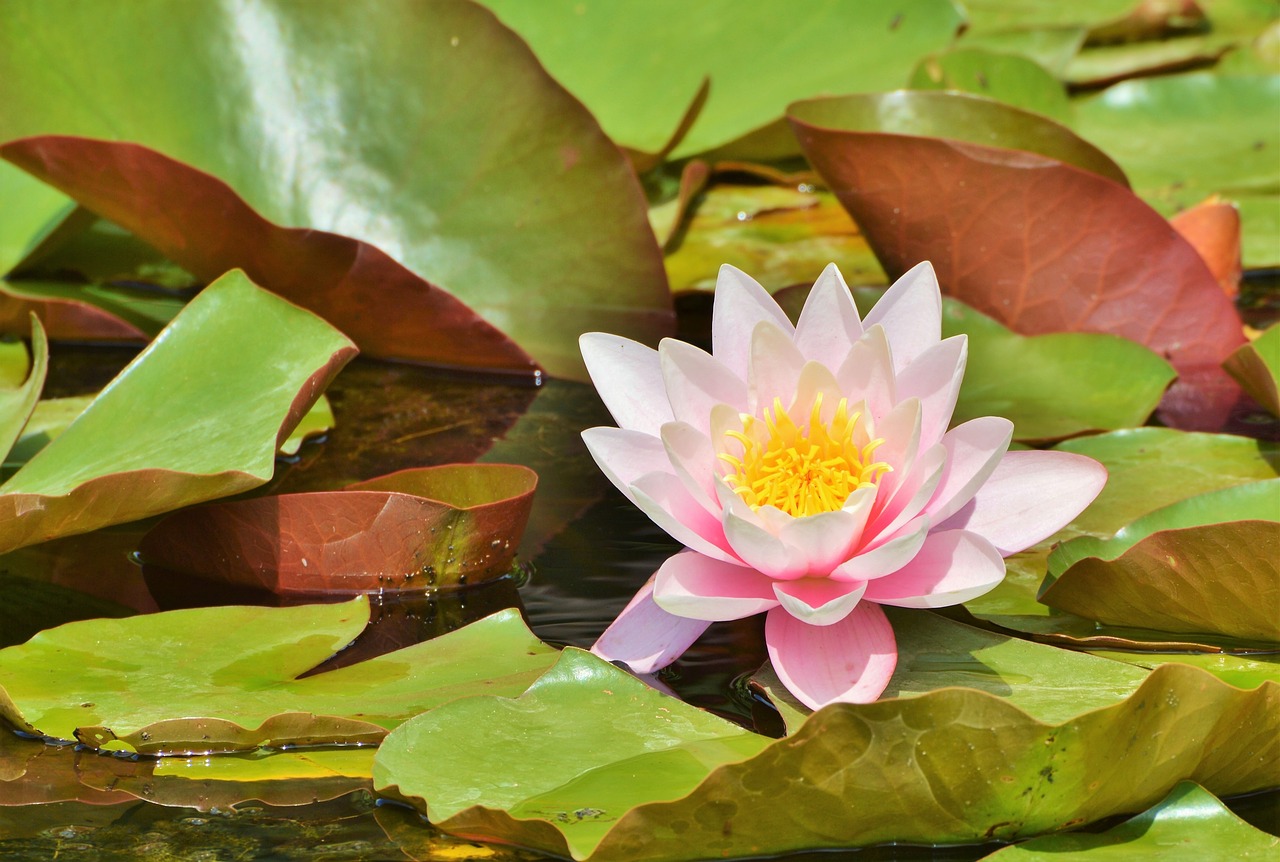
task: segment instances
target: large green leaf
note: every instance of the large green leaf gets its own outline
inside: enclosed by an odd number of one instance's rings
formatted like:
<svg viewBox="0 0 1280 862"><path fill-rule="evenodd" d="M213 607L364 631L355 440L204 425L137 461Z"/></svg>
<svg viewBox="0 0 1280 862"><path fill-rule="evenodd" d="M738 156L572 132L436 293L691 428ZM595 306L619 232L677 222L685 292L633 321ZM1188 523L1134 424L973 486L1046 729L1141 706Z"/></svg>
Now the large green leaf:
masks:
<svg viewBox="0 0 1280 862"><path fill-rule="evenodd" d="M1233 655L1221 653L1155 653L1147 651L1103 650L1089 650L1090 654L1151 669L1167 663L1189 664L1207 671L1227 683L1236 687L1246 689L1256 688L1265 682L1280 684L1280 653L1263 653L1251 655Z"/></svg>
<svg viewBox="0 0 1280 862"><path fill-rule="evenodd" d="M24 732L158 755L243 750L265 745L376 742L406 718L457 697L482 693L517 694L554 662L557 651L534 638L515 611L504 611L455 632L357 664L298 679L356 638L369 620L368 598L360 597L351 602L286 608L234 607L190 609L121 619L76 622L43 632L24 644L0 651L0 714Z"/></svg>
<svg viewBox="0 0 1280 862"><path fill-rule="evenodd" d="M1156 806L1100 834L1075 833L1040 837L999 851L983 858L992 862L1059 862L1066 858L1083 862L1123 862L1143 857L1172 862L1210 862L1214 860L1256 860L1274 859L1280 851L1280 838L1258 830L1235 815L1202 786L1190 781L1179 783L1167 797Z"/></svg>
<svg viewBox="0 0 1280 862"><path fill-rule="evenodd" d="M236 493L266 482L272 474L276 449L355 350L348 340L322 320L254 286L241 272L229 273L197 297L144 352L137 357L61 435L47 445L0 488L0 549L4 550L165 512L185 505Z"/></svg>
<svg viewBox="0 0 1280 862"><path fill-rule="evenodd" d="M160 249L206 281L237 265L268 287L329 317L374 354L465 364L518 364L524 352L502 342L501 329L553 374L582 374L576 336L596 328L653 341L670 328L670 303L658 249L645 221L644 200L630 167L585 109L542 70L526 46L484 9L463 0L374 0L314 5L275 0L246 6L229 0L174 6L144 1L109 10L84 0L9 3L0 39L0 139L56 134L139 143L149 148L49 136L7 145L3 153Z"/></svg>
<svg viewBox="0 0 1280 862"><path fill-rule="evenodd" d="M1244 639L1280 643L1280 621L1275 612L1280 603L1280 479L1271 479L1205 493L1156 510L1123 527L1111 540L1084 535L1056 547L1048 558L1050 579L1040 594L1041 602L1104 623L1174 632L1206 632Z"/></svg>
<svg viewBox="0 0 1280 862"><path fill-rule="evenodd" d="M375 760L375 786L397 790L428 811L435 825L453 833L527 846L574 858L679 860L768 855L792 850L860 846L891 841L930 844L1007 840L1053 831L1151 805L1186 777L1220 793L1240 792L1278 782L1280 687L1269 683L1252 691L1237 690L1196 669L1174 665L1158 668L1124 701L1046 724L988 692L954 688L862 705L836 704L813 714L797 732L744 759L748 738L732 747L695 725L688 706L638 689L632 677L586 654L574 653L519 701L491 698L456 701L406 723L388 737ZM675 745L687 738L704 760ZM521 763L518 780L511 773L513 759Z"/></svg>
<svg viewBox="0 0 1280 862"><path fill-rule="evenodd" d="M608 134L621 145L650 155L664 150L705 78L711 83L707 102L673 155L678 158L726 145L781 118L789 101L826 92L873 91L903 86L918 58L947 46L963 20L950 0L894 0L877 3L849 3L831 0L806 4L803 16L786 0L761 0L748 4L727 0L702 0L695 9L681 0L487 0L486 4L528 41L548 70L593 111Z"/></svg>
<svg viewBox="0 0 1280 862"><path fill-rule="evenodd" d="M30 255L72 215L76 208L75 203L56 190L9 164L0 163L0 240L0 276L7 274Z"/></svg>
<svg viewBox="0 0 1280 862"><path fill-rule="evenodd" d="M1158 428L1142 428L1071 440L1056 448L1097 458L1109 471L1108 483L1094 503L1061 532L1032 549L1008 558L1006 579L990 593L966 603L966 608L977 617L1006 627L1066 641L1138 648L1149 643L1155 648L1176 649L1217 648L1211 639L1164 636L1128 629L1113 629L1046 606L1035 598L1047 569L1047 557L1052 544L1082 535L1109 538L1126 525L1156 509L1198 494L1280 476L1280 446L1237 436L1190 433Z"/></svg>
<svg viewBox="0 0 1280 862"><path fill-rule="evenodd" d="M1251 268L1280 265L1280 125L1274 122L1274 108L1280 96L1280 78L1274 75L1230 76L1196 73L1176 76L1151 77L1122 82L1093 97L1077 102L1075 127L1081 135L1104 149L1123 166L1135 190L1156 209L1167 214L1186 208L1215 192L1241 203L1244 264Z"/></svg>
<svg viewBox="0 0 1280 862"><path fill-rule="evenodd" d="M1064 123L1070 121L1072 109L1063 85L1041 65L1026 56L972 47L959 47L947 52L923 59L913 73L908 86L918 89L942 89L969 92L995 99L1022 109L1038 113Z"/></svg>

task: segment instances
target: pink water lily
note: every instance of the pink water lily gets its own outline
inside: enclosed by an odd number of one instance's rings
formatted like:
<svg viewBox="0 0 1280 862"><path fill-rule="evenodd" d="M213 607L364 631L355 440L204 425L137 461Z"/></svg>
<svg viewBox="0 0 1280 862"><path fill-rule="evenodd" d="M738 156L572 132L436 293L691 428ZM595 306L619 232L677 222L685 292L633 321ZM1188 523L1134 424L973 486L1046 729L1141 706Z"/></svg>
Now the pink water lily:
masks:
<svg viewBox="0 0 1280 862"><path fill-rule="evenodd" d="M619 427L590 428L582 435L595 460L623 494L686 548L666 561L592 648L595 653L647 674L676 659L711 623L765 612L767 650L778 677L799 700L815 709L831 702L871 702L885 690L898 660L895 637L880 605L928 609L964 602L994 588L1005 575L1004 557L1052 535L1092 502L1105 483L1105 470L1092 459L1064 452L1008 451L1013 423L999 417L976 418L948 430L966 363L966 336L941 339L941 296L932 266L923 262L894 283L863 321L837 268L832 264L818 277L795 326L759 284L731 265L721 268L715 295L712 353L670 338L655 349L602 332L582 335L581 347L590 375Z"/></svg>

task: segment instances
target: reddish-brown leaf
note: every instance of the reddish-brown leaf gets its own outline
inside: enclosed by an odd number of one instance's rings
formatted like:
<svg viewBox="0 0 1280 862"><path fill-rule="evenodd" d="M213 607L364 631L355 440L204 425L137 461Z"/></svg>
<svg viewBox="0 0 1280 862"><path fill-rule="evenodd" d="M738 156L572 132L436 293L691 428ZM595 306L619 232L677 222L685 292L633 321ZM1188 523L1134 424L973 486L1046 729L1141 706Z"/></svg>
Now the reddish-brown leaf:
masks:
<svg viewBox="0 0 1280 862"><path fill-rule="evenodd" d="M277 593L340 594L480 583L508 572L531 508L537 476L526 467L499 464L459 464L407 470L352 485L342 491L293 494L213 504L184 510L165 518L143 538L139 549L146 565L176 573Z"/></svg>
<svg viewBox="0 0 1280 862"><path fill-rule="evenodd" d="M813 102L792 105L790 119L807 156L860 226L889 274L895 277L922 259L933 261L944 291L1024 334L1069 331L1106 332L1129 338L1165 356L1183 376L1171 393L1183 408L1177 419L1186 427L1219 426L1238 393L1217 367L1243 340L1240 317L1195 249L1164 219L1119 182L1038 153L892 131L903 122L891 112L849 111L847 122L829 105L810 111ZM806 120L820 114L823 126Z"/></svg>
<svg viewBox="0 0 1280 862"><path fill-rule="evenodd" d="M145 238L165 255L208 282L232 268L241 268L257 283L328 320L350 337L366 355L499 371L532 373L536 365L525 351L454 296L429 283L368 243L324 231L281 227L258 215L222 180L141 145L52 135L22 139L0 146L0 155L53 186L73 190L83 206Z"/></svg>

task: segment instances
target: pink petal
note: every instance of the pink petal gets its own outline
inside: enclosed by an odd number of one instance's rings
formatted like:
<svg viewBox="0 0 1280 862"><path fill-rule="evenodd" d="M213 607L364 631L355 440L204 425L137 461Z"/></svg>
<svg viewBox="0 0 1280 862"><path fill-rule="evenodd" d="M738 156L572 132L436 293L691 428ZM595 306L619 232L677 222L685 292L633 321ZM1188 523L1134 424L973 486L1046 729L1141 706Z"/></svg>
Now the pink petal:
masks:
<svg viewBox="0 0 1280 862"><path fill-rule="evenodd" d="M762 321L756 327L752 335L750 352L749 393L747 412L760 415L765 408L772 409L775 399L779 399L785 408L789 405L795 393L798 379L805 362L790 335L771 323Z"/></svg>
<svg viewBox="0 0 1280 862"><path fill-rule="evenodd" d="M642 476L654 472L671 472L673 468L661 440L647 433L619 428L603 426L584 430L582 438L590 454L607 477L634 503L634 497L630 485Z"/></svg>
<svg viewBox="0 0 1280 862"><path fill-rule="evenodd" d="M751 337L756 324L767 319L788 334L795 330L785 314L760 284L737 268L726 264L720 267L715 293L712 327L713 355L730 370L744 379L747 377Z"/></svg>
<svg viewBox="0 0 1280 862"><path fill-rule="evenodd" d="M882 474L878 482L881 497L886 503L910 474L919 451L921 422L920 403L918 399L912 398L900 402L884 417L874 422L871 433L884 442L873 453L874 460L889 464L892 470Z"/></svg>
<svg viewBox="0 0 1280 862"><path fill-rule="evenodd" d="M876 495L876 488L870 486L856 489L850 496L842 509L799 518L792 518L782 525L777 534L784 544L798 551L806 561L806 574L825 576L850 557L860 541Z"/></svg>
<svg viewBox="0 0 1280 862"><path fill-rule="evenodd" d="M847 357L837 368L836 378L840 390L853 401L865 401L870 415L876 419L883 419L898 401L891 351L883 326L876 326L867 330L863 336L851 349Z"/></svg>
<svg viewBox="0 0 1280 862"><path fill-rule="evenodd" d="M651 348L632 340L604 333L592 332L579 337L580 348L589 373L604 403L620 427L656 435L661 424L673 418L666 392L657 352Z"/></svg>
<svg viewBox="0 0 1280 862"><path fill-rule="evenodd" d="M707 621L720 621L738 619L768 610L779 604L772 589L773 581L762 574L749 568L719 561L686 550L671 557L659 569L654 578L654 600L661 609L678 616Z"/></svg>
<svg viewBox="0 0 1280 862"><path fill-rule="evenodd" d="M819 362L834 370L840 366L853 345L863 334L863 328L849 290L837 267L832 263L826 267L815 283L806 300L795 329L795 343L804 359Z"/></svg>
<svg viewBox="0 0 1280 862"><path fill-rule="evenodd" d="M865 596L868 601L910 608L935 608L959 604L986 593L998 585L1005 575L1005 564L996 548L976 534L960 530L931 533L914 559L890 575L869 582Z"/></svg>
<svg viewBox="0 0 1280 862"><path fill-rule="evenodd" d="M839 622L852 612L866 590L866 582L848 582L836 581L826 578L807 578L798 580L773 582L773 590L783 609L801 621L814 626L828 626Z"/></svg>
<svg viewBox="0 0 1280 862"><path fill-rule="evenodd" d="M936 529L961 529L976 533L988 540L1005 556L1027 548L1047 538L1069 523L1093 501L1103 488L1107 475L1105 468L1094 459L1072 453L1049 451L1014 451L1007 453L974 497Z"/></svg>
<svg viewBox="0 0 1280 862"><path fill-rule="evenodd" d="M717 461L716 454L708 437L689 424L681 422L671 422L663 425L661 431L661 443L670 466L699 504L718 517L721 507L716 497L715 484L717 473Z"/></svg>
<svg viewBox="0 0 1280 862"><path fill-rule="evenodd" d="M784 579L795 579L809 574L805 554L789 546L758 524L757 519L745 517L726 507L723 517L723 530L730 548L741 561L771 578Z"/></svg>
<svg viewBox="0 0 1280 862"><path fill-rule="evenodd" d="M765 639L773 668L788 690L804 704L815 710L834 702L863 703L874 701L888 685L897 661L896 642L891 628L882 610L874 604L861 602L842 621L829 626L813 626L800 621L781 607L770 611L766 617Z"/></svg>
<svg viewBox="0 0 1280 862"><path fill-rule="evenodd" d="M874 512L864 536L869 537L867 549L876 547L899 530L905 524L919 515L933 496L940 481L945 463L945 451L940 443L924 451L908 471L908 475L880 511Z"/></svg>
<svg viewBox="0 0 1280 862"><path fill-rule="evenodd" d="M654 577L650 577L644 586L605 631L591 648L591 652L607 661L622 661L636 673L651 673L669 665L685 651L707 628L708 622L673 615L661 609L653 600Z"/></svg>
<svg viewBox="0 0 1280 862"><path fill-rule="evenodd" d="M959 335L947 339L929 348L897 375L896 392L899 399L918 397L921 402L922 426L921 435L922 445L931 445L940 440L946 431L956 404L967 360L967 335Z"/></svg>
<svg viewBox="0 0 1280 862"><path fill-rule="evenodd" d="M865 329L877 324L884 325L891 346L896 370L901 371L928 349L938 343L941 337L941 297L936 275L930 263L921 262L899 278L869 312L864 320Z"/></svg>
<svg viewBox="0 0 1280 862"><path fill-rule="evenodd" d="M857 581L878 579L895 572L914 558L923 545L928 534L929 520L928 516L921 516L904 525L888 540L847 560L831 572L830 578L845 581Z"/></svg>
<svg viewBox="0 0 1280 862"><path fill-rule="evenodd" d="M665 389L675 420L689 423L703 433L709 433L711 411L715 405L724 403L740 411L747 407L747 386L741 379L709 354L692 345L673 339L663 339L658 350Z"/></svg>
<svg viewBox="0 0 1280 862"><path fill-rule="evenodd" d="M941 480L924 512L940 523L969 501L996 468L1007 449L1011 439L1013 423L1001 417L981 417L962 424L947 432L941 442L946 452L946 460Z"/></svg>
<svg viewBox="0 0 1280 862"><path fill-rule="evenodd" d="M631 484L633 502L658 526L686 547L715 558L730 561L735 559L724 538L724 531L719 519L711 514L698 503L677 477L671 474L654 472L641 477Z"/></svg>

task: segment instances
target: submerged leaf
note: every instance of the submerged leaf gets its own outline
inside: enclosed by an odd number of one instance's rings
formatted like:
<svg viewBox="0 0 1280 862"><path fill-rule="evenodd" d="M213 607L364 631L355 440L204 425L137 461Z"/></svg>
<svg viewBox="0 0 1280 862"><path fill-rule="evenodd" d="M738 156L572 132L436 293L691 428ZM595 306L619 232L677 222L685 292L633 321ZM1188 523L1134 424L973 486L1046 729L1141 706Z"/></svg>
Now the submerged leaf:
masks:
<svg viewBox="0 0 1280 862"><path fill-rule="evenodd" d="M1280 838L1258 830L1238 817L1209 792L1194 782L1186 781L1178 784L1158 805L1100 834L1074 833L1040 837L999 851L983 858L992 862L1059 862L1067 857L1085 862L1123 862L1144 856L1172 862L1197 862L1217 858L1239 860L1272 858L1280 848Z"/></svg>
<svg viewBox="0 0 1280 862"><path fill-rule="evenodd" d="M368 599L361 597L347 603L286 608L232 607L190 609L121 619L80 621L42 632L23 645L0 650L0 715L25 732L147 754L190 754L298 744L375 743L404 719L457 697L481 693L517 694L554 662L557 651L534 638L514 610L500 612L461 630L348 667L299 678L354 640L369 618Z"/></svg>
<svg viewBox="0 0 1280 862"><path fill-rule="evenodd" d="M523 41L474 3L383 0L302 6L277 0L247 5L226 0L173 7L163 2L136 2L107 13L94 3L20 1L6 5L6 27L0 37L0 139L13 139L2 153L150 243L206 281L238 265L263 285L333 321L371 354L447 364L528 370L534 360L553 374L582 374L577 334L597 328L652 342L670 330L672 315L659 250L645 222L644 200L630 166L583 106L546 74ZM70 90L82 95L73 99L50 97Z"/></svg>
<svg viewBox="0 0 1280 862"><path fill-rule="evenodd" d="M318 318L256 287L240 272L231 272L208 288L92 402L85 412L0 487L0 551L133 520L252 488L271 478L276 448L355 351L348 340Z"/></svg>
<svg viewBox="0 0 1280 862"><path fill-rule="evenodd" d="M216 503L171 514L146 534L138 548L146 566L166 570L166 578L188 576L283 594L335 594L427 589L431 587L481 583L508 574L530 509L537 478L531 469L514 465L460 464L408 470L349 486L343 491L280 495Z"/></svg>
<svg viewBox="0 0 1280 862"><path fill-rule="evenodd" d="M1043 603L1109 624L1174 632L1207 633L1280 644L1280 621L1275 612L1280 602L1280 479L1249 483L1192 497L1155 511L1123 527L1111 540L1084 536L1059 545L1048 557L1050 580L1039 596Z"/></svg>

